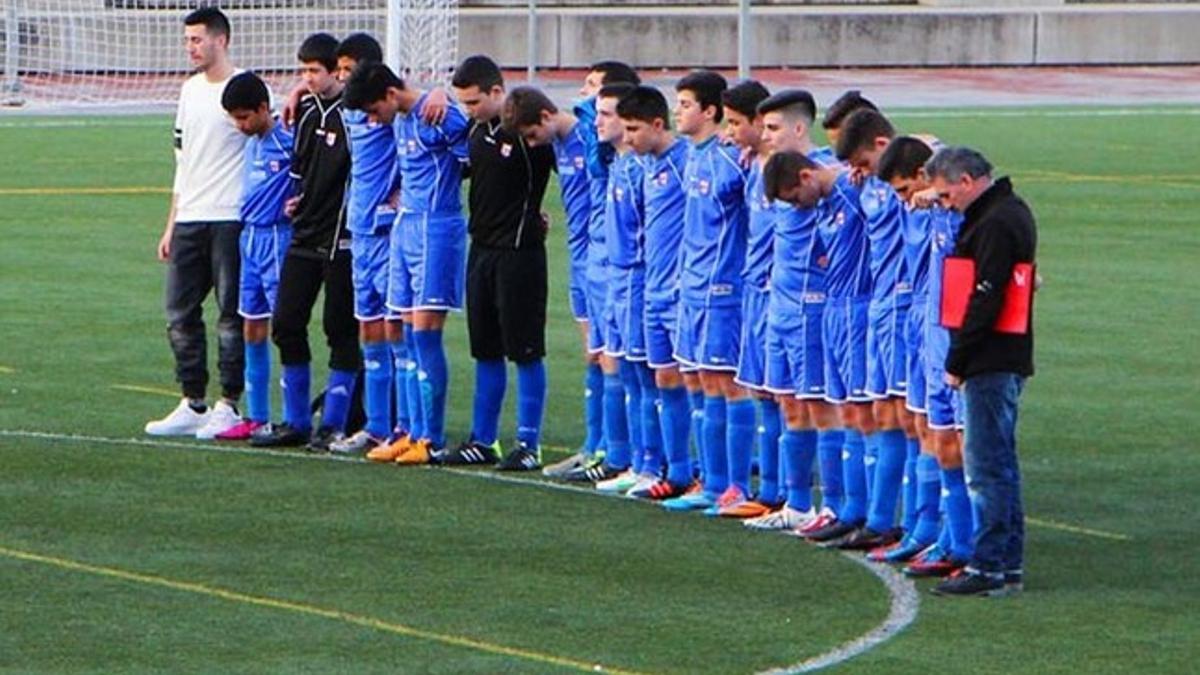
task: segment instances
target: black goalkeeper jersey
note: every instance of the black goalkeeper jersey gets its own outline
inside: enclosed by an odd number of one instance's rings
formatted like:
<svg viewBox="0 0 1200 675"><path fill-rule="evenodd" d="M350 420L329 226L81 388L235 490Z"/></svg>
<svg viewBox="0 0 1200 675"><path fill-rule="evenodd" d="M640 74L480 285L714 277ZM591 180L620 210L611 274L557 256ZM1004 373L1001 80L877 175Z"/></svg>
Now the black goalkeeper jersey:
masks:
<svg viewBox="0 0 1200 675"><path fill-rule="evenodd" d="M471 130L469 142L470 170L469 204L470 210L468 229L473 245L499 249L524 249L544 246L545 233L541 215L542 201L555 160L552 148L545 146L530 148L520 137L505 130L497 118L487 122L476 122Z"/></svg>
<svg viewBox="0 0 1200 675"><path fill-rule="evenodd" d="M336 249L335 241L350 237L345 227L343 203L350 172L350 159L345 126L341 115L341 95L325 99L309 94L302 99L298 107L292 173L299 182L297 193L301 198L292 220L293 229L292 250L301 253L313 253L329 257Z"/></svg>

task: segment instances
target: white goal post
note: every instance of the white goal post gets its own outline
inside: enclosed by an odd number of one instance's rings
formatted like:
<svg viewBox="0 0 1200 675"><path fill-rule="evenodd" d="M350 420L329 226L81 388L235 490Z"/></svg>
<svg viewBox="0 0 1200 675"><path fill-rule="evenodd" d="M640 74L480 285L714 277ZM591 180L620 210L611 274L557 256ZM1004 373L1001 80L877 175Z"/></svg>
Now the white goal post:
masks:
<svg viewBox="0 0 1200 675"><path fill-rule="evenodd" d="M444 82L456 61L458 43L458 0L191 0L0 0L1 45L0 102L8 106L48 107L83 106L129 106L171 104L177 99L179 87L190 68L183 46L183 17L200 5L221 7L232 24L231 55L236 66L261 74L279 95L295 82L296 51L303 38L315 32L327 32L341 39L354 32L367 32L384 44L386 61L407 80Z"/></svg>

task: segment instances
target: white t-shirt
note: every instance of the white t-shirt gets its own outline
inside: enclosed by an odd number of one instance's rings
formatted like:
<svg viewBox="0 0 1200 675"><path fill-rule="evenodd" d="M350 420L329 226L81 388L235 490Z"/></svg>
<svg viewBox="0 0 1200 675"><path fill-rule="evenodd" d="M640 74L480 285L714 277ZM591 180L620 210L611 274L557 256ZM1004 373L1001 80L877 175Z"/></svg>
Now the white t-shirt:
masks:
<svg viewBox="0 0 1200 675"><path fill-rule="evenodd" d="M229 78L215 83L209 82L203 72L192 76L182 86L175 124L176 167L174 189L177 198L176 223L210 221L238 221L242 197L245 136L238 130L221 104L222 93L230 78L241 71L235 70Z"/></svg>

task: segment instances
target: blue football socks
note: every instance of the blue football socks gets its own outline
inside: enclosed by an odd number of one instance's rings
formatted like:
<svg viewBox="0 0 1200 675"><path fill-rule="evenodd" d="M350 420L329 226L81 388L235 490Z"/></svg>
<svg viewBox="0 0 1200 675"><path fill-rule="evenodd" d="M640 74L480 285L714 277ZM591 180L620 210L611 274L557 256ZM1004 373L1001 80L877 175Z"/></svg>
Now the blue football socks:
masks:
<svg viewBox="0 0 1200 675"><path fill-rule="evenodd" d="M840 429L820 430L817 435L817 448L822 495L822 507L830 510L837 516L842 512L844 498L842 460L842 454L844 443L844 432Z"/></svg>
<svg viewBox="0 0 1200 675"><path fill-rule="evenodd" d="M311 373L310 363L292 365L284 365L282 369L281 385L283 390L284 406L283 421L294 429L304 433L312 430L310 403Z"/></svg>
<svg viewBox="0 0 1200 675"><path fill-rule="evenodd" d="M757 434L758 444L759 485L758 502L773 506L781 501L780 486L780 448L781 420L779 403L773 399L760 399L758 403L762 420Z"/></svg>
<svg viewBox="0 0 1200 675"><path fill-rule="evenodd" d="M867 434L863 434L864 448L863 462L865 475L867 494L866 498L869 505L872 498L875 482L875 472L879 454L879 442L878 431Z"/></svg>
<svg viewBox="0 0 1200 675"><path fill-rule="evenodd" d="M693 474L691 459L689 452L689 432L692 416L689 403L688 392L684 386L659 389L662 402L661 424L668 469L667 480L677 486L687 485L691 482Z"/></svg>
<svg viewBox="0 0 1200 675"><path fill-rule="evenodd" d="M631 462L631 453L628 422L626 418L625 387L620 375L604 373L604 407L605 463L616 469L627 469Z"/></svg>
<svg viewBox="0 0 1200 675"><path fill-rule="evenodd" d="M604 386L603 371L598 363L589 363L585 372L585 390L584 394L585 406L586 435L583 446L583 450L590 455L602 447L603 435L603 424Z"/></svg>
<svg viewBox="0 0 1200 675"><path fill-rule="evenodd" d="M871 493L870 507L867 526L874 531L880 533L889 531L895 527L897 510L904 474L907 450L907 440L902 429L890 429L877 432L874 436L877 440L878 454L874 475L874 488Z"/></svg>
<svg viewBox="0 0 1200 675"><path fill-rule="evenodd" d="M364 373L363 405L366 418L365 431L376 439L386 438L391 431L393 374L393 361L389 344L382 342L365 344L362 346Z"/></svg>
<svg viewBox="0 0 1200 675"><path fill-rule="evenodd" d="M269 341L258 342L244 342L245 361L244 372L247 418L255 422L264 423L270 420L270 379L271 363Z"/></svg>
<svg viewBox="0 0 1200 675"><path fill-rule="evenodd" d="M689 402L691 413L691 442L690 451L694 466L702 472L704 463L702 459L704 404L705 397L703 391L699 390L689 391Z"/></svg>
<svg viewBox="0 0 1200 675"><path fill-rule="evenodd" d="M726 399L721 396L710 397L706 396L704 402L702 429L702 456L704 468L704 491L714 499L720 496L728 486L729 476L726 443Z"/></svg>
<svg viewBox="0 0 1200 675"><path fill-rule="evenodd" d="M408 344L404 339L391 341L388 344L391 353L393 374L393 396L395 420L394 432L398 434L413 432L413 411L410 405L409 388L410 366L414 372L410 375L415 375L415 367L411 362L408 349Z"/></svg>
<svg viewBox="0 0 1200 675"><path fill-rule="evenodd" d="M842 510L839 514L839 520L851 523L860 523L865 519L867 506L867 488L864 464L865 446L863 435L856 429L844 429L844 450L842 456L843 484L845 497Z"/></svg>
<svg viewBox="0 0 1200 675"><path fill-rule="evenodd" d="M785 465L784 471L787 490L787 504L790 508L805 512L812 507L812 464L817 451L818 433L810 429L789 429L782 432L781 447Z"/></svg>
<svg viewBox="0 0 1200 675"><path fill-rule="evenodd" d="M943 494L945 498L945 516L950 533L951 551L954 558L967 561L972 555L974 548L972 536L974 527L971 501L968 494L963 468L943 469L941 473Z"/></svg>
<svg viewBox="0 0 1200 675"><path fill-rule="evenodd" d="M755 405L752 399L747 398L739 400L726 402L726 448L728 479L730 483L740 489L748 499L751 495L750 484L752 455L753 455L755 431Z"/></svg>
<svg viewBox="0 0 1200 675"><path fill-rule="evenodd" d="M532 450L539 447L546 398L547 380L546 368L543 359L517 364L518 394L516 416L517 425L516 438L519 443Z"/></svg>
<svg viewBox="0 0 1200 675"><path fill-rule="evenodd" d="M926 545L937 539L939 524L939 505L941 489L941 478L937 459L932 455L920 452L916 461L915 474L916 478L915 503L916 519L907 535L910 540Z"/></svg>
<svg viewBox="0 0 1200 675"><path fill-rule="evenodd" d="M444 428L448 378L448 365L443 342L443 334L441 330L413 330L413 341L417 354L417 361L429 389L425 423L425 437L429 439L433 445L440 448L445 444Z"/></svg>
<svg viewBox="0 0 1200 675"><path fill-rule="evenodd" d="M911 533L916 526L917 514L917 488L916 467L920 451L920 445L918 440L914 438L907 438L906 455L902 484L902 527L905 533Z"/></svg>
<svg viewBox="0 0 1200 675"><path fill-rule="evenodd" d="M661 395L656 385L654 371L645 362L635 364L641 388L641 404L643 456L639 472L645 475L659 475L664 467L663 433L660 413L662 404Z"/></svg>
<svg viewBox="0 0 1200 675"><path fill-rule="evenodd" d="M503 358L493 360L477 360L475 364L475 389L473 401L472 432L472 440L485 445L491 445L497 440L501 413L507 382L507 368Z"/></svg>
<svg viewBox="0 0 1200 675"><path fill-rule="evenodd" d="M344 433L348 417L351 399L358 374L354 371L338 370L334 369L329 371L327 386L324 395L321 426Z"/></svg>
<svg viewBox="0 0 1200 675"><path fill-rule="evenodd" d="M643 435L642 394L642 386L637 372L638 364L622 359L619 363L620 369L619 373L625 389L626 420L629 426L629 435L631 450L631 467L635 473L640 473L645 445Z"/></svg>

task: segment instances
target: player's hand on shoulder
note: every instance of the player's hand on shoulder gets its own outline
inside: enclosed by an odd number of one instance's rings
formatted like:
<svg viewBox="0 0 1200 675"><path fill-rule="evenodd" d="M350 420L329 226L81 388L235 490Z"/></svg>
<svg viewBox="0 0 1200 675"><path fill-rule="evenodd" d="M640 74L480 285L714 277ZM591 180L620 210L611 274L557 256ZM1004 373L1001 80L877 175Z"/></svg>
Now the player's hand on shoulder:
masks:
<svg viewBox="0 0 1200 675"><path fill-rule="evenodd" d="M291 129L295 122L300 102L307 90L304 84L300 83L291 90L280 113L280 119L285 129Z"/></svg>
<svg viewBox="0 0 1200 675"><path fill-rule="evenodd" d="M861 187L866 177L866 173L863 169L856 167L850 169L848 177L851 183L857 187Z"/></svg>
<svg viewBox="0 0 1200 675"><path fill-rule="evenodd" d="M931 187L913 193L910 199L911 205L915 208L919 208L923 209L930 208L938 203L939 199L937 191Z"/></svg>
<svg viewBox="0 0 1200 675"><path fill-rule="evenodd" d="M427 95L421 107L420 114L422 120L431 125L439 125L444 121L448 109L449 101L444 87L439 86L431 90Z"/></svg>
<svg viewBox="0 0 1200 675"><path fill-rule="evenodd" d="M551 227L552 222L549 213L545 211L541 211L540 215L542 227L544 233L548 233Z"/></svg>
<svg viewBox="0 0 1200 675"><path fill-rule="evenodd" d="M284 204L284 214L290 218L294 216L303 195L296 195L286 200Z"/></svg>

